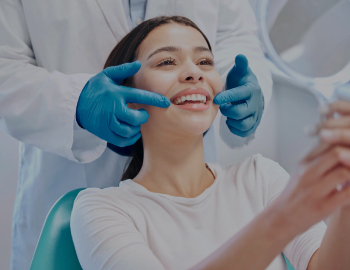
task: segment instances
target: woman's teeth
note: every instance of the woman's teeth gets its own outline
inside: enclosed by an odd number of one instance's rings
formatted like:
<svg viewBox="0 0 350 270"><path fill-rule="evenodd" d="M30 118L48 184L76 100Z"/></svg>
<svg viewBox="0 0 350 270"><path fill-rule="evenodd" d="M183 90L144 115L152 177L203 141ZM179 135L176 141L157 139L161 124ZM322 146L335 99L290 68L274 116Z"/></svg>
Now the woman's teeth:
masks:
<svg viewBox="0 0 350 270"><path fill-rule="evenodd" d="M205 95L197 94L194 94L190 95L182 96L178 98L173 102L177 105L185 102L186 101L199 101L201 103L205 103L206 101L206 97Z"/></svg>

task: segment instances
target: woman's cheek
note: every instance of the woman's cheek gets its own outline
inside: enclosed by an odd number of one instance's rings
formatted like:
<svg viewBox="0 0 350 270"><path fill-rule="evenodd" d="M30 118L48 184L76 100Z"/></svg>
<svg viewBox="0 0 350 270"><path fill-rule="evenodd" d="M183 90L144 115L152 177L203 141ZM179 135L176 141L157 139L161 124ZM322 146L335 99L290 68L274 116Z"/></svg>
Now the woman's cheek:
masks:
<svg viewBox="0 0 350 270"><path fill-rule="evenodd" d="M174 80L176 76L170 72L160 71L155 71L153 72L149 72L144 78L144 84L143 82L144 88L141 89L143 89L160 94L164 96L168 93L174 83Z"/></svg>
<svg viewBox="0 0 350 270"><path fill-rule="evenodd" d="M221 91L222 93L223 87L223 83L221 78L219 74L216 72L215 76L213 76L211 83L212 81L212 87L214 91L214 95L216 95L220 93Z"/></svg>
<svg viewBox="0 0 350 270"><path fill-rule="evenodd" d="M148 113L149 117L147 122L141 126L142 129L142 126L146 126L148 128L153 128L156 130L160 127L164 127L169 124L169 118L166 112L167 109L155 107L156 106L144 105L143 104L143 109L145 109Z"/></svg>
<svg viewBox="0 0 350 270"><path fill-rule="evenodd" d="M221 92L222 92L223 88L223 83L221 78L219 74L215 71L210 78L210 84L212 88L214 93L214 97ZM219 105L218 105L213 102L213 114L214 120L217 114L219 109Z"/></svg>
<svg viewBox="0 0 350 270"><path fill-rule="evenodd" d="M217 112L218 114L219 109L219 105L213 104L214 106L214 114L216 117ZM215 117L214 116L214 118L215 118Z"/></svg>

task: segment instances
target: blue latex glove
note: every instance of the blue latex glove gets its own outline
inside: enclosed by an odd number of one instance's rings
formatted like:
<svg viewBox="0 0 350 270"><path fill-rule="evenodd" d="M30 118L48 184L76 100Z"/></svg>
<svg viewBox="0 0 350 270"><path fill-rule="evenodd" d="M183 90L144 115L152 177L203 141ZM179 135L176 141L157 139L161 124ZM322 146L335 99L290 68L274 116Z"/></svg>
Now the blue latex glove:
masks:
<svg viewBox="0 0 350 270"><path fill-rule="evenodd" d="M220 109L222 114L227 117L226 124L232 133L241 137L246 137L253 133L260 123L264 107L264 98L260 87L257 78L248 66L248 59L243 55L238 55L235 60L235 66L230 71L227 76L226 85L226 90L216 95L214 99L214 103L220 105Z"/></svg>
<svg viewBox="0 0 350 270"><path fill-rule="evenodd" d="M84 87L79 98L76 111L76 120L81 127L111 144L120 147L132 145L141 137L140 129L141 125L147 122L149 115L145 110L141 109L137 111L127 107L127 103L135 103L151 105L163 108L169 107L171 103L169 99L159 94L143 90L121 86L120 83L125 79L137 73L141 66L140 60L135 62L107 68L90 79Z"/></svg>

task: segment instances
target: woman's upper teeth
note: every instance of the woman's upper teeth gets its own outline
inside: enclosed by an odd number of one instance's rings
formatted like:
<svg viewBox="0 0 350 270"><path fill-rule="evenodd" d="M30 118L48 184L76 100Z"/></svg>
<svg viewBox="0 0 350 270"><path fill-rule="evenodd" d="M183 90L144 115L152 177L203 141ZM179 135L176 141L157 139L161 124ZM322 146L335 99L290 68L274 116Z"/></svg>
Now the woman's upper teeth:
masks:
<svg viewBox="0 0 350 270"><path fill-rule="evenodd" d="M189 95L183 96L177 98L174 102L175 104L179 104L184 102L185 101L199 101L205 103L206 101L206 97L205 95L197 94L193 94Z"/></svg>

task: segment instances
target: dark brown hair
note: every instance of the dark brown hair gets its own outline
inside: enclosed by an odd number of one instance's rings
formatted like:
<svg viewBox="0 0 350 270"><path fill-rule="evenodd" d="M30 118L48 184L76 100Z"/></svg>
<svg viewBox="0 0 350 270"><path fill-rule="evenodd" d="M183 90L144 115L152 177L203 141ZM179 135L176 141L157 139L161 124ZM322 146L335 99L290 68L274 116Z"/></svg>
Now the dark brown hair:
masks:
<svg viewBox="0 0 350 270"><path fill-rule="evenodd" d="M115 47L110 54L105 64L104 68L110 67L132 62L136 60L138 53L138 49L143 40L144 40L151 31L160 26L165 24L174 23L180 24L191 27L200 32L205 39L211 51L211 46L208 39L195 23L187 18L180 16L160 16L145 21L138 25L125 36ZM142 136L131 148L131 156L125 167L121 180L132 179L140 172L143 162L143 149ZM130 77L122 81L121 85L132 87L133 85L133 77Z"/></svg>

